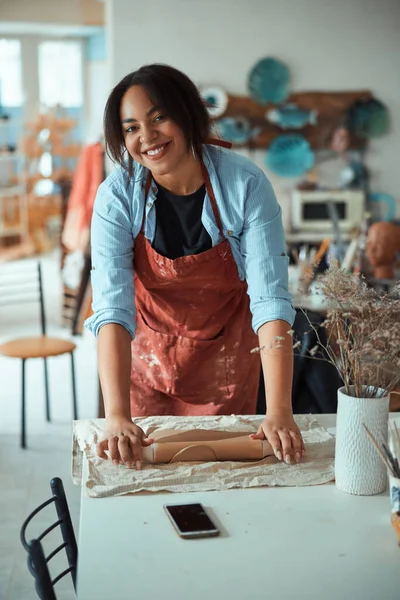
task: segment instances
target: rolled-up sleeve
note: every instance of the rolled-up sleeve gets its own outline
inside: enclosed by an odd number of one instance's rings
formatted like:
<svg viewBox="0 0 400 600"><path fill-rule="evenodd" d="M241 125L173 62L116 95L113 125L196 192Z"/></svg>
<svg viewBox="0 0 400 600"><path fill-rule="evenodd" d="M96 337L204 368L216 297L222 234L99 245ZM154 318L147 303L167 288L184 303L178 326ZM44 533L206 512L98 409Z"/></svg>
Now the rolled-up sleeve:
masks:
<svg viewBox="0 0 400 600"><path fill-rule="evenodd" d="M92 306L94 313L90 318L85 321L85 327L97 336L101 327L110 323L117 323L123 326L133 338L135 334L136 316L134 297L133 262L133 251L134 241L132 231L132 217L128 191L122 186L113 187L107 180L99 187L95 201L91 227L92 268L91 277L93 300Z"/></svg>
<svg viewBox="0 0 400 600"><path fill-rule="evenodd" d="M252 315L252 325L255 333L264 323L275 320L286 320L290 326L294 323L295 312L291 303L291 298L288 288L288 260L281 216L281 211L272 187L265 175L261 171L249 180L245 204L245 214L244 225L240 240L240 247L244 262Z"/></svg>

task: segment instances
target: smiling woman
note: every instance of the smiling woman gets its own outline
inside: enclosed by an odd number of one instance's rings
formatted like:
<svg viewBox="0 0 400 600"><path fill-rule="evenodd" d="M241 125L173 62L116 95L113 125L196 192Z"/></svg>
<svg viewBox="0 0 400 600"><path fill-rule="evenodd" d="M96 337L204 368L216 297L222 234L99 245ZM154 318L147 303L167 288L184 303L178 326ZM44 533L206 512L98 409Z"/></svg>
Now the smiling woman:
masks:
<svg viewBox="0 0 400 600"><path fill-rule="evenodd" d="M166 110L154 104L143 87L135 85L129 88L124 95L121 102L120 113L125 145L131 159L150 169L153 175L161 185L179 194L185 195L196 189L196 185L202 182L202 174L199 160L195 162L195 168L190 168L195 158L195 150L193 138L189 137L190 132L184 132L181 128L171 117L167 116ZM193 171L194 181L182 181L179 188L180 179L179 174L188 170ZM193 146L192 154L187 150ZM185 183L189 186L187 190Z"/></svg>
<svg viewBox="0 0 400 600"><path fill-rule="evenodd" d="M195 153L201 157L203 142L210 137L211 129L210 119L206 107L200 99L199 93L195 85L186 75L167 65L148 65L124 77L113 90L106 105L104 118L105 134L110 155L119 165L125 165L128 158L128 173L132 175L133 160L137 160L140 153L134 156L129 152L134 142L127 140L128 134L134 134L134 138L140 141L144 133L151 131L150 125L161 124L166 121L175 129L173 133L186 142L186 151L192 147ZM126 149L130 155L125 157Z"/></svg>
<svg viewBox="0 0 400 600"><path fill-rule="evenodd" d="M304 451L302 437L293 417L291 403L292 363L292 339L289 333L294 317L287 286L288 263L279 207L271 186L264 173L249 160L226 149L224 142L210 139L210 116L195 84L184 74L168 65L147 65L123 78L112 91L106 105L104 121L107 152L120 167L99 187L92 222L92 262L93 314L86 325L98 338L98 361L106 414L106 437L98 447L98 455L107 459L106 449L115 464L141 465L143 447L153 442L132 420L132 416L254 414L259 381L260 355L251 351L256 347L264 348L261 358L264 375L268 410L255 439L268 439L278 460L299 461Z"/></svg>

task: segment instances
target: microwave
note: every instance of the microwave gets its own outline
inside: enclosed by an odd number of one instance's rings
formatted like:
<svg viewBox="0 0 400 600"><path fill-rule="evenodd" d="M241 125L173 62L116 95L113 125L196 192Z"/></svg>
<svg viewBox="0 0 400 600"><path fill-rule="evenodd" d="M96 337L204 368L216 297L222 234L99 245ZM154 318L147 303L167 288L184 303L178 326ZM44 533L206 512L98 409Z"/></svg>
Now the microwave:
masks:
<svg viewBox="0 0 400 600"><path fill-rule="evenodd" d="M334 213L338 221L340 231L344 233L348 233L354 228L360 227L364 218L365 210L365 195L363 190L294 190L291 199L291 225L293 231L306 232L331 233L333 228L332 213Z"/></svg>

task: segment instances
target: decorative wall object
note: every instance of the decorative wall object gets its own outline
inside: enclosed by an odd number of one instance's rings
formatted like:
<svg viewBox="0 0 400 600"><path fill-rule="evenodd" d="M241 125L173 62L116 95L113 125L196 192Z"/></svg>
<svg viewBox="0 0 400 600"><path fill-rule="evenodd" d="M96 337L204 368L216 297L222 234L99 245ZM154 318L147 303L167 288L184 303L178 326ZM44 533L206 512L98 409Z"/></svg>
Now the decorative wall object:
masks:
<svg viewBox="0 0 400 600"><path fill-rule="evenodd" d="M289 70L286 65L276 59L271 57L267 57L257 62L250 72L248 79L248 90L251 98L263 105L270 103L279 103L285 101L289 94L290 75Z"/></svg>
<svg viewBox="0 0 400 600"><path fill-rule="evenodd" d="M250 120L244 117L226 117L218 121L218 127L221 137L226 140L238 145L247 144L259 134L261 128L257 127L252 128Z"/></svg>
<svg viewBox="0 0 400 600"><path fill-rule="evenodd" d="M347 127L343 125L339 125L334 131L332 137L330 147L333 151L339 154L343 154L348 150L350 141L349 135L349 131Z"/></svg>
<svg viewBox="0 0 400 600"><path fill-rule="evenodd" d="M213 118L217 118L223 115L226 110L228 103L228 97L226 92L223 88L216 86L211 87L207 87L202 90L202 95L207 105L209 113Z"/></svg>
<svg viewBox="0 0 400 600"><path fill-rule="evenodd" d="M317 112L314 110L303 110L295 104L286 104L279 108L271 109L264 115L269 122L283 129L300 129L308 125L317 125Z"/></svg>
<svg viewBox="0 0 400 600"><path fill-rule="evenodd" d="M284 134L273 140L269 149L266 155L266 165L272 172L283 177L297 177L302 175L312 168L314 164L315 158L308 142L302 135L296 134Z"/></svg>
<svg viewBox="0 0 400 600"><path fill-rule="evenodd" d="M372 213L378 212L378 215L376 215L374 220L391 221L395 219L396 213L396 201L394 197L388 194L375 192L376 193L370 193L367 197L367 201L370 209Z"/></svg>
<svg viewBox="0 0 400 600"><path fill-rule="evenodd" d="M267 149L275 138L284 133L301 133L307 140L313 150L320 150L331 149L332 138L340 125L347 124L349 110L356 101L367 101L372 100L373 96L368 90L362 91L330 92L297 92L290 95L286 104L282 106L272 104L262 105L246 96L227 94L227 105L225 110L218 118L214 118L217 127L221 118L247 119L253 129L258 128L258 134L251 139L251 148ZM309 115L309 122L302 127L292 127L284 128L266 118L270 111L279 111L279 119L282 119L281 110L286 106L286 115L283 110L283 120L287 115L287 104L295 106L298 111L302 111ZM348 148L354 150L361 150L365 148L368 142L367 137L360 137L347 126L348 136ZM236 147L247 147L247 142L237 143L233 142ZM203 90L200 90L203 96Z"/></svg>
<svg viewBox="0 0 400 600"><path fill-rule="evenodd" d="M369 139L379 137L387 133L389 126L389 115L386 107L381 102L374 98L367 100L361 100L357 101L350 107L348 116L350 129L358 136Z"/></svg>
<svg viewBox="0 0 400 600"><path fill-rule="evenodd" d="M294 177L304 173L314 165L314 152L325 150L332 155L339 154L346 158L345 153L356 150L359 154L344 174L343 187L366 185L368 175L362 164L368 140L385 134L389 126L389 117L387 108L367 90L328 92L319 91L290 93L290 75L288 67L274 57L265 57L257 62L250 70L247 84L249 96L239 96L230 94L218 86L205 87L200 90L221 137L232 143L234 147L242 147L252 149L269 149L265 163L275 172L287 177Z"/></svg>
<svg viewBox="0 0 400 600"><path fill-rule="evenodd" d="M342 188L349 189L362 189L367 190L369 175L368 171L366 167L361 160L362 159L349 158L346 167L341 171L340 176L340 183Z"/></svg>

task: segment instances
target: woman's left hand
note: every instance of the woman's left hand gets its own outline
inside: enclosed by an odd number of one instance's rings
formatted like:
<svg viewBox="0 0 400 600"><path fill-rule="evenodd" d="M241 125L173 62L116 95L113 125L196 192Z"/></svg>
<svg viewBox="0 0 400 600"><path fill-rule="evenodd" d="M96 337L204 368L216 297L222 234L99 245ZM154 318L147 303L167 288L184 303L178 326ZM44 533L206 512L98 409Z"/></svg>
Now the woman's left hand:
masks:
<svg viewBox="0 0 400 600"><path fill-rule="evenodd" d="M292 412L287 412L269 413L264 419L256 434L249 435L253 439L266 439L272 446L275 456L280 460L284 460L289 465L293 460L297 463L300 462L301 458L305 453L304 443L298 426L295 421Z"/></svg>

